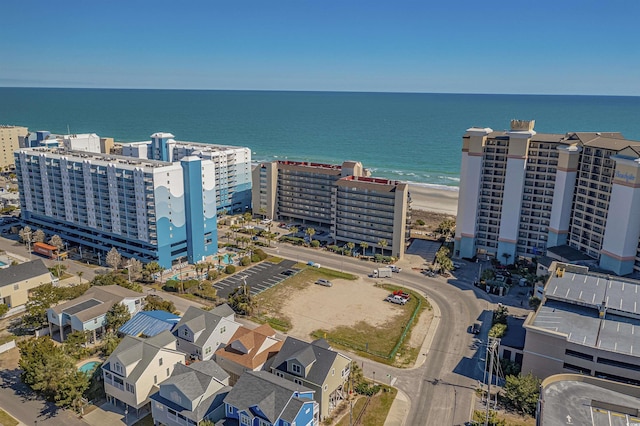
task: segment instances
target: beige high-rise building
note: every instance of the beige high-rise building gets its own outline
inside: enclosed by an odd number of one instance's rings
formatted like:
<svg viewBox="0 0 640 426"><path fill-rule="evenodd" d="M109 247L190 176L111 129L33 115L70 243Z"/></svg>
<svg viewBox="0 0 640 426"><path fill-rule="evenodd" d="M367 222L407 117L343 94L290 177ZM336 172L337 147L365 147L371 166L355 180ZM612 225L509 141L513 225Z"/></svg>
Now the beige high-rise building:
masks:
<svg viewBox="0 0 640 426"><path fill-rule="evenodd" d="M576 132L564 134L541 134L534 131L534 121L512 120L510 130L497 132L489 128L469 128L463 137L461 175L454 256L469 258L478 255L496 258L502 262L513 263L518 257L531 258L544 255L548 248L566 246L587 255L602 268L623 276L640 268L640 218L637 213L640 208L640 142L625 139L619 132Z"/></svg>
<svg viewBox="0 0 640 426"><path fill-rule="evenodd" d="M363 242L368 244L368 254L381 253L399 258L403 256L409 235L410 199L407 183L372 177L360 162L346 161L341 165L288 161L260 163L253 171L252 200L254 213L273 219L298 222L313 227L326 228L334 244L341 246L353 242L358 250Z"/></svg>
<svg viewBox="0 0 640 426"><path fill-rule="evenodd" d="M0 125L0 171L4 171L11 168L15 165L13 152L19 148L19 141L20 137L25 137L28 133L28 129L24 127L8 125Z"/></svg>

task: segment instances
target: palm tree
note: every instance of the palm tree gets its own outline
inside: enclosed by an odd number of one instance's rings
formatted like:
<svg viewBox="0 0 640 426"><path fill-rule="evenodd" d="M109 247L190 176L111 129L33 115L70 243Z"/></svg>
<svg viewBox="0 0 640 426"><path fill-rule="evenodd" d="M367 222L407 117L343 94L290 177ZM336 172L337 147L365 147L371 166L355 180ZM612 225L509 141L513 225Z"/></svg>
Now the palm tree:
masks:
<svg viewBox="0 0 640 426"><path fill-rule="evenodd" d="M363 254L364 256L366 253L366 251L369 246L369 244L368 243L363 241L363 242L360 243L360 247L362 248Z"/></svg>
<svg viewBox="0 0 640 426"><path fill-rule="evenodd" d="M378 244L381 248L381 255L384 255L384 249L388 244L387 240L385 239L380 239L378 242Z"/></svg>
<svg viewBox="0 0 640 426"><path fill-rule="evenodd" d="M290 232L294 235L298 233L299 232L299 228L297 226L293 226L289 228Z"/></svg>
<svg viewBox="0 0 640 426"><path fill-rule="evenodd" d="M309 243L311 243L312 242L312 238L315 233L316 232L314 228L308 227L305 231L305 235L306 233L309 237Z"/></svg>
<svg viewBox="0 0 640 426"><path fill-rule="evenodd" d="M78 275L80 282L81 285L82 283L82 277L84 273L82 272L84 271L79 271L77 275Z"/></svg>
<svg viewBox="0 0 640 426"><path fill-rule="evenodd" d="M227 242L228 244L231 236L232 236L232 232L228 231L226 231L225 234L226 240L227 238Z"/></svg>
<svg viewBox="0 0 640 426"><path fill-rule="evenodd" d="M350 254L351 254L353 250L355 247L355 243L351 242L348 242L346 245L348 249Z"/></svg>

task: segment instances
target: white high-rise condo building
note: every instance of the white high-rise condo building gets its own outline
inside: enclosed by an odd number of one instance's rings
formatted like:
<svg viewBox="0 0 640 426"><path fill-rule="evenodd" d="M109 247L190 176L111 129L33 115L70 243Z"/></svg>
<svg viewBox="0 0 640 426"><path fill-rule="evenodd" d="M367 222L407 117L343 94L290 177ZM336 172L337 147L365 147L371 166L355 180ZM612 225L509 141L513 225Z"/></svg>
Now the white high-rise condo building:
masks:
<svg viewBox="0 0 640 426"><path fill-rule="evenodd" d="M531 258L544 255L550 247L567 246L589 256L603 269L624 275L640 268L640 142L625 139L619 132L576 132L564 134L539 134L534 129L534 121L513 120L509 131L494 131L489 128L469 128L463 137L461 176L454 255L469 258L478 255L497 258L503 263L512 263L519 257Z"/></svg>

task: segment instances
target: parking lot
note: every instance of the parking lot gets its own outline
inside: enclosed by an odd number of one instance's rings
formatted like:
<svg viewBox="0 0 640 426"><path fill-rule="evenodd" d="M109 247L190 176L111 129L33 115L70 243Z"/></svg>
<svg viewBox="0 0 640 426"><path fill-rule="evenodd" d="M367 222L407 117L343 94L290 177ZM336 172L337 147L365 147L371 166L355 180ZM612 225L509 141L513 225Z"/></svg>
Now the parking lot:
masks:
<svg viewBox="0 0 640 426"><path fill-rule="evenodd" d="M233 275L218 282L212 286L216 289L219 297L226 298L235 289L245 284L250 288L250 294L255 295L281 282L301 270L293 267L297 262L289 260L284 260L277 264L269 262L263 262Z"/></svg>

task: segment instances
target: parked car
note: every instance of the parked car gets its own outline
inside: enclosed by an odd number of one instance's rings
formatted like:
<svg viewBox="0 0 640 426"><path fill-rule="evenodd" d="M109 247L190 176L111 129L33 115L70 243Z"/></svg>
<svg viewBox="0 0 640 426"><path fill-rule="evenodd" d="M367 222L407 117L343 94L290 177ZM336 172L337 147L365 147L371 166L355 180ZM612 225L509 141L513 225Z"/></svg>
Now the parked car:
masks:
<svg viewBox="0 0 640 426"><path fill-rule="evenodd" d="M328 287L332 287L332 285L331 281L324 279L319 279L314 283L316 284Z"/></svg>
<svg viewBox="0 0 640 426"><path fill-rule="evenodd" d="M471 328L471 333L475 335L480 334L481 330L481 326L480 323L474 323Z"/></svg>
<svg viewBox="0 0 640 426"><path fill-rule="evenodd" d="M401 272L402 268L398 267L394 265L390 265L389 267L391 268L392 272L397 273Z"/></svg>
<svg viewBox="0 0 640 426"><path fill-rule="evenodd" d="M454 269L458 269L462 267L463 265L459 263L455 262L453 262L453 265Z"/></svg>
<svg viewBox="0 0 640 426"><path fill-rule="evenodd" d="M407 303L407 299L405 299L399 296L395 295L392 294L385 298L385 301L392 303L401 305L405 305Z"/></svg>
<svg viewBox="0 0 640 426"><path fill-rule="evenodd" d="M397 290L393 292L393 296L398 296L408 301L410 298L412 296L408 293L404 292L400 290Z"/></svg>
<svg viewBox="0 0 640 426"><path fill-rule="evenodd" d="M318 263L316 263L312 261L310 261L306 264L309 266L316 267L314 268L319 268L322 266Z"/></svg>

